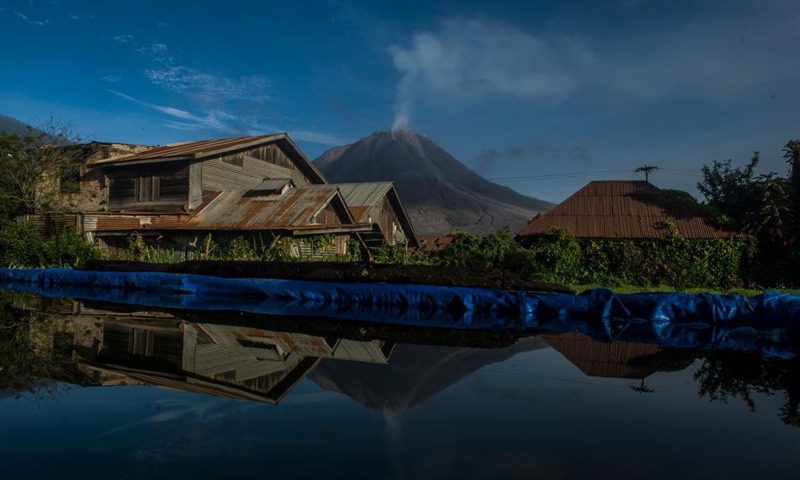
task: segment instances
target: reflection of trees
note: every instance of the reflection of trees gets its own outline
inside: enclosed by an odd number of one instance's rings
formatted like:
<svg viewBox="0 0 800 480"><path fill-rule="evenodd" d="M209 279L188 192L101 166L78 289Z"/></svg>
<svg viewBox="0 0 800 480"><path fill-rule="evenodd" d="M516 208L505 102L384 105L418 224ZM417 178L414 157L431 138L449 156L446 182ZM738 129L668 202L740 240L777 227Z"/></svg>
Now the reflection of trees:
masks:
<svg viewBox="0 0 800 480"><path fill-rule="evenodd" d="M52 380L60 368L61 362L57 351L53 347L52 336L48 334L52 323L33 312L27 312L11 308L10 299L4 296L0 298L0 392L13 392L18 396L26 392L33 393L37 399L55 396L59 388L57 382Z"/></svg>
<svg viewBox="0 0 800 480"><path fill-rule="evenodd" d="M764 358L752 353L729 351L716 351L707 353L694 375L699 385L699 396L708 398L712 401L727 403L728 398L741 398L752 412L757 409L753 395L758 393L772 395L782 391L787 399L780 409L780 418L788 425L800 427L800 364L798 359L790 359Z"/></svg>

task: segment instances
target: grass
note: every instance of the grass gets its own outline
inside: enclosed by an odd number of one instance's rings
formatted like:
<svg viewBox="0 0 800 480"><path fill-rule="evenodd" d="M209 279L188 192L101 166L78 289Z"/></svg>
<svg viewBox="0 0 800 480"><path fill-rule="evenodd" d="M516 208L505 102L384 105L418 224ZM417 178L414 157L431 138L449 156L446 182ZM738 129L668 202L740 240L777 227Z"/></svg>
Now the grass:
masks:
<svg viewBox="0 0 800 480"><path fill-rule="evenodd" d="M584 284L580 285L569 285L569 287L579 293L598 288L607 288L616 293L626 294L631 293L656 292L673 292L694 294L699 293L726 294L736 294L744 296L754 296L763 293L763 290L744 288L734 288L725 290L702 288L692 288L678 289L672 286L665 285L644 287L640 286L623 284L611 287L597 284ZM800 289L771 288L770 290L800 295Z"/></svg>

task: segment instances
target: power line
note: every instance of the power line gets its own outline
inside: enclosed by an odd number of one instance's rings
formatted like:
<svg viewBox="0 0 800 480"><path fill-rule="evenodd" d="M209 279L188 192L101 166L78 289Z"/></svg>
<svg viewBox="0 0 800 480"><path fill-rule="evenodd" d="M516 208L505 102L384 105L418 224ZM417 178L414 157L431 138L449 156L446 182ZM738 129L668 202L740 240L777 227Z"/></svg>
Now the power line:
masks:
<svg viewBox="0 0 800 480"><path fill-rule="evenodd" d="M608 170L588 172L571 172L548 174L508 177L500 177L490 178L487 180L498 182L508 183L509 182L523 182L541 180L563 179L593 176L632 173L639 173L635 170L625 169L618 169L614 170ZM702 176L702 172L697 169L664 168L657 170L661 173L676 176L685 176L698 177ZM647 171L645 174L647 179Z"/></svg>

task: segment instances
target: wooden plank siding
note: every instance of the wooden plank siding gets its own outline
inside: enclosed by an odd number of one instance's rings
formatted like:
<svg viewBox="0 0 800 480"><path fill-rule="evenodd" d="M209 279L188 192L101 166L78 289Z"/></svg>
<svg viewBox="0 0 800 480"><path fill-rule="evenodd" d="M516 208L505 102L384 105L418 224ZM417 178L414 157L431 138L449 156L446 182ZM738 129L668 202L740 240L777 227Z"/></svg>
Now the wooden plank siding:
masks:
<svg viewBox="0 0 800 480"><path fill-rule="evenodd" d="M369 216L371 223L379 225L381 231L388 245L401 244L405 244L407 239L402 227L399 222L397 213L395 211L393 206L387 197L384 197L375 207L371 209Z"/></svg>
<svg viewBox="0 0 800 480"><path fill-rule="evenodd" d="M188 163L182 162L174 164L132 166L125 168L108 169L109 189L108 206L111 211L127 211L181 212L189 200L190 180Z"/></svg>
<svg viewBox="0 0 800 480"><path fill-rule="evenodd" d="M245 152L218 157L203 161L201 179L203 191L247 190L255 188L266 178L278 179L283 178L291 178L296 186L308 185L312 183L277 145L271 144L252 149Z"/></svg>

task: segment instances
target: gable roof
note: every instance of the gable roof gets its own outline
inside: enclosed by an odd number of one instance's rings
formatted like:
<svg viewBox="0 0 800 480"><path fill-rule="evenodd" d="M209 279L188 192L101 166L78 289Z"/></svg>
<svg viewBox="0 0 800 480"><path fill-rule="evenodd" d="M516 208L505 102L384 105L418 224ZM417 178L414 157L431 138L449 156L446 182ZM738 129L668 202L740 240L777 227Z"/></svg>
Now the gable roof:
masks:
<svg viewBox="0 0 800 480"><path fill-rule="evenodd" d="M673 233L674 229L666 225L666 221L673 222L682 237L695 240L728 238L737 234L714 227L708 217L697 207L679 200L646 181L593 181L549 211L535 218L519 232L520 237L545 234L553 227L565 228L580 238L613 239L630 239L663 238Z"/></svg>
<svg viewBox="0 0 800 480"><path fill-rule="evenodd" d="M340 211L345 213L346 217L341 220L343 225L356 223L348 211L336 186L328 185L317 185L291 189L287 192L273 199L256 197L248 195L248 191L226 191L220 193L186 222L180 225L179 229L240 230L262 230L301 227L315 214L321 210L331 202L340 202Z"/></svg>
<svg viewBox="0 0 800 480"><path fill-rule="evenodd" d="M326 179L316 167L300 150L286 133L253 136L199 141L156 147L144 152L128 155L124 155L90 162L91 166L104 165L118 165L187 160L196 160L233 153L250 149L270 143L276 143L281 146L302 171L317 183L327 183Z"/></svg>
<svg viewBox="0 0 800 480"><path fill-rule="evenodd" d="M656 372L664 366L686 355L680 350L666 348L655 345L617 341L610 343L603 343L578 332L548 333L538 336L561 354L586 375L592 377L643 379Z"/></svg>
<svg viewBox="0 0 800 480"><path fill-rule="evenodd" d="M360 183L347 183L335 184L339 189L350 211L357 222L366 224L370 212L385 196L393 206L399 222L409 241L409 245L413 247L420 247L419 239L396 191L393 182L362 182Z"/></svg>

